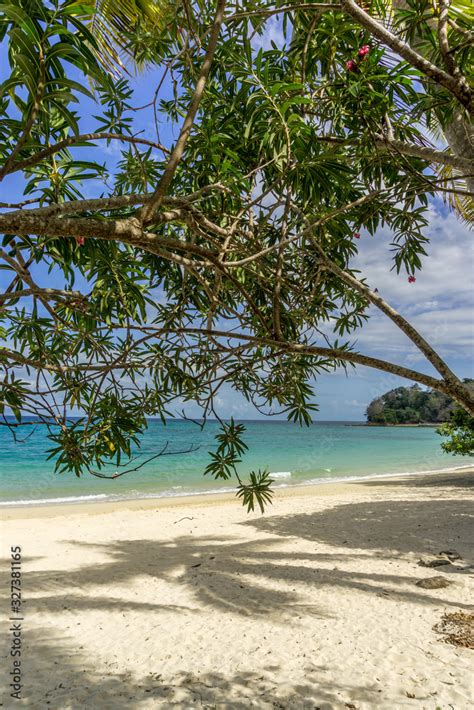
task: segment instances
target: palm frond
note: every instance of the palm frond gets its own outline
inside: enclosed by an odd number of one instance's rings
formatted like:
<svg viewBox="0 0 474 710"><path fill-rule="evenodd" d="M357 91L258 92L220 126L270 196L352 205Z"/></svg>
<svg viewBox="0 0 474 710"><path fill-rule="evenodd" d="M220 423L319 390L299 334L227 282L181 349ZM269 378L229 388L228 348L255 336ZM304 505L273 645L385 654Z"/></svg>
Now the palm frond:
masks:
<svg viewBox="0 0 474 710"><path fill-rule="evenodd" d="M449 15L453 17L454 20L461 19L471 24L474 20L474 5L472 4L472 0L453 0L450 6L449 11Z"/></svg>
<svg viewBox="0 0 474 710"><path fill-rule="evenodd" d="M131 39L134 33L140 28L153 34L161 32L165 26L177 4L175 0L95 0L95 6L92 24L92 31L96 38L101 52L101 58L108 69L115 73L125 68L126 61L134 55L131 46Z"/></svg>
<svg viewBox="0 0 474 710"><path fill-rule="evenodd" d="M455 211L461 220L468 226L472 226L474 222L474 199L468 192L468 188L467 181L455 173L457 172L452 166L446 165L438 166L437 171L444 187L448 189L452 188L453 192L444 191L443 196L444 202ZM456 191L466 191L467 194L460 194Z"/></svg>

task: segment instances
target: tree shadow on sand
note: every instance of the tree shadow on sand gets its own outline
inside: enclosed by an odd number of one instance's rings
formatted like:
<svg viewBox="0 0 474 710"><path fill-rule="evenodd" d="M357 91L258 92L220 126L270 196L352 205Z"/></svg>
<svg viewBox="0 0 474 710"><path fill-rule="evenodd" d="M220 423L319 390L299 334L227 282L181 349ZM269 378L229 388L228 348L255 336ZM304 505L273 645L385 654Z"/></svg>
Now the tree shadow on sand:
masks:
<svg viewBox="0 0 474 710"><path fill-rule="evenodd" d="M471 494L474 492L474 474L468 473L461 473L441 474L437 473L430 475L425 475L419 474L408 477L401 476L389 479L374 478L356 482L358 486L367 487L384 487L397 488L401 487L417 489L422 488L426 489L429 488L433 489L442 488L447 490L451 489L458 492L465 492Z"/></svg>
<svg viewBox="0 0 474 710"><path fill-rule="evenodd" d="M474 507L471 500L445 499L423 501L395 500L340 504L319 512L266 517L242 523L263 532L275 534L279 536L297 536L316 543L347 547L354 550L368 550L392 553L436 554L454 545L466 560L471 562L474 549Z"/></svg>
<svg viewBox="0 0 474 710"><path fill-rule="evenodd" d="M117 709L151 707L258 708L326 709L344 706L347 697L374 702L376 687L344 688L324 683L324 673L308 671L305 683L285 685L275 682L279 669L259 667L258 672L177 674L170 680L161 676L160 659L146 661L147 674L139 676L124 672L112 660L99 663L100 673L94 667L94 662L72 638L81 639L75 626L83 611L94 610L103 613L153 612L152 621L162 625L165 612L206 615L215 610L228 614L272 618L276 624L294 624L295 632L309 614L328 619L328 610L310 602L315 588L339 589L366 594L368 605L373 596L390 594L395 600L413 604L463 608L468 606L448 600L443 589L432 594L413 585L416 577L397 574L375 574L363 562L376 556L392 560L410 551L418 555L455 546L466 559L472 534L473 505L466 501L454 499L418 502L405 500L339 504L325 511L308 514L266 516L241 523L253 532L249 541L230 537L182 535L171 542L149 539L125 540L93 545L68 539L66 545L100 553L100 557L74 569L23 570L28 593L25 602L26 618L33 622L39 611L61 620L62 636L50 628L25 627L25 697L39 693L35 706L60 710L90 707ZM166 598L154 599L153 584L160 579L170 585ZM131 597L127 591L139 577L148 596ZM8 573L0 573L0 586L7 600ZM290 541L298 537L313 543L304 549ZM173 588L186 590L187 594L175 599ZM120 624L125 637L117 643L126 643L126 622ZM331 550L334 546L342 547L346 552Z"/></svg>
<svg viewBox="0 0 474 710"><path fill-rule="evenodd" d="M471 503L461 500L412 502L396 501L342 504L321 512L281 516L275 515L247 521L241 524L272 535L243 541L232 538L184 535L171 542L150 539L124 540L103 544L74 543L84 550L101 553L100 560L69 570L27 571L28 588L34 591L27 601L29 612L47 610L60 614L90 609L109 611L169 611L200 613L200 609L214 609L240 615L273 617L281 624L302 613L327 617L327 611L310 601L313 588L340 589L365 593L369 599L375 595L388 594L408 603L466 607L462 603L449 601L442 590L432 594L415 587L413 575L374 572L362 562L375 555L395 560L403 553L436 553L448 547L456 547L465 559L472 550L469 545L473 532L473 511ZM147 589L158 579L188 591L186 604L158 603L151 592L146 598L129 599L125 590L138 577L142 578ZM315 543L311 551L282 549L281 537L302 538ZM318 548L318 543L348 549L344 553ZM102 588L118 590L114 598L101 593ZM1 588L7 590L7 580L5 572L0 578ZM426 571L419 569L419 577L426 577ZM170 591L170 602L176 602Z"/></svg>
<svg viewBox="0 0 474 710"><path fill-rule="evenodd" d="M375 687L344 688L321 681L321 674L303 683L283 684L276 685L272 678L278 677L278 667L261 667L254 672L236 672L230 676L219 672L199 673L178 672L170 679L162 677L159 659L155 662L152 657L147 664L148 672L140 677L111 666L101 672L95 670L93 660L73 644L72 640L56 634L50 627L29 632L25 640L23 671L23 703L27 702L30 707L75 710L86 708L96 708L102 710L127 710L134 708L174 707L179 708L225 708L231 710L243 710L253 706L262 709L327 710L345 705L343 698L356 697L361 700L371 697L377 692Z"/></svg>

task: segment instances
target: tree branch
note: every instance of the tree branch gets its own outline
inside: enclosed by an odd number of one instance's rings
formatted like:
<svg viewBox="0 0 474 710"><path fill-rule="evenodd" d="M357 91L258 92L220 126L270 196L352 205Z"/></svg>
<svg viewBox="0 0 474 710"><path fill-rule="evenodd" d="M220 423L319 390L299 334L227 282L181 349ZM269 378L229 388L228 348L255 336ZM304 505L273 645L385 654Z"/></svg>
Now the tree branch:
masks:
<svg viewBox="0 0 474 710"><path fill-rule="evenodd" d="M191 253L201 257L210 262L218 257L219 253L189 242L159 235L143 230L137 219L133 217L127 219L105 220L87 218L62 218L57 216L29 214L25 211L17 211L12 213L0 214L0 230L7 233L24 234L52 237L87 237L127 243L153 253L159 253L164 249L175 249ZM169 217L170 221L176 218L176 214L172 213Z"/></svg>
<svg viewBox="0 0 474 710"><path fill-rule="evenodd" d="M43 295L43 297L55 300L83 300L84 296L81 292L75 291L68 291L59 289L43 288L37 287L39 288L31 288L0 294L0 304L20 298ZM4 251L0 250L0 258L3 258Z"/></svg>
<svg viewBox="0 0 474 710"><path fill-rule="evenodd" d="M217 43L224 17L226 0L218 0L218 4L215 18L211 32L208 46L192 98L180 134L151 201L141 209L140 219L145 223L160 206L173 178L183 154L188 139L202 98L216 49Z"/></svg>
<svg viewBox="0 0 474 710"><path fill-rule="evenodd" d="M449 165L461 171L474 172L474 160L456 155L427 146L418 145L380 135L375 135L373 141L374 145L382 150L393 151L403 155L420 158L427 161L432 164ZM359 145L359 141L352 139L335 136L323 136L316 136L317 141L332 143L339 145ZM311 115L311 110L306 112Z"/></svg>
<svg viewBox="0 0 474 710"><path fill-rule="evenodd" d="M471 113L473 112L473 105L472 92L463 77L455 77L441 69L421 55L387 29L355 3L354 0L341 0L343 10L369 31L374 36L398 54L410 64L445 88Z"/></svg>
<svg viewBox="0 0 474 710"><path fill-rule="evenodd" d="M286 240L288 232L288 226L289 212L291 205L291 191L288 190L285 206L281 230L279 238L279 247L277 257L277 264L276 269L272 303L273 325L274 333L277 340L282 340L283 336L281 328L281 298L282 280L284 260L284 243Z"/></svg>
<svg viewBox="0 0 474 710"><path fill-rule="evenodd" d="M211 338L226 338L232 340L243 340L283 351L322 357L365 366L384 371L428 386L449 393L449 385L428 375L387 361L346 350L312 345L278 341L267 337L262 337L233 332L208 329L179 327L175 328L157 328L154 335L179 334L192 334L205 336ZM101 372L116 369L125 370L132 366L136 368L145 367L138 362L131 364L124 362L97 364L80 363L71 365L62 365L34 360L25 355L4 347L0 347L0 359L10 360L18 364L60 373L80 371L81 372Z"/></svg>
<svg viewBox="0 0 474 710"><path fill-rule="evenodd" d="M27 205L33 204L39 202L39 198L32 198L16 203L12 203L0 202L0 208L4 208L19 209Z"/></svg>
<svg viewBox="0 0 474 710"><path fill-rule="evenodd" d="M413 144L409 144L395 139L384 139L381 137L375 140L375 145L383 149L399 153L407 156L419 158L433 164L449 165L461 171L474 171L474 160L458 156L442 151L436 150L432 148Z"/></svg>
<svg viewBox="0 0 474 710"><path fill-rule="evenodd" d="M450 4L450 0L438 0L439 4L439 15L437 32L440 49L446 68L451 75L455 76L460 73L452 56L449 44L447 28L448 26L448 16Z"/></svg>
<svg viewBox="0 0 474 710"><path fill-rule="evenodd" d="M313 345L278 341L268 337L254 336L242 333L194 328L177 328L172 332L211 336L215 338L220 337L227 338L231 340L242 340L297 354L307 354L361 365L384 371L411 380L416 381L443 392L449 393L449 384L414 370L377 358L338 348L322 347Z"/></svg>
<svg viewBox="0 0 474 710"><path fill-rule="evenodd" d="M312 230L348 210L366 203L383 192L382 190L374 190L352 202L335 209L318 219L311 222L299 233L290 237L284 241L275 243L268 247L256 253L250 255L239 260L224 262L226 266L240 267L257 260L257 259L292 243L304 236L310 234ZM293 208L297 207L293 204Z"/></svg>
<svg viewBox="0 0 474 710"><path fill-rule="evenodd" d="M341 10L342 8L341 3L296 3L294 4L272 8L261 8L253 10L238 12L228 16L225 21L226 24L234 21L251 17L270 17L282 13L300 11L328 11Z"/></svg>
<svg viewBox="0 0 474 710"><path fill-rule="evenodd" d="M7 174L8 174L16 156L19 152L28 138L40 109L42 99L45 86L45 61L42 46L39 47L39 76L37 90L33 102L30 114L27 120L22 133L17 142L13 150L2 169L0 169L0 183Z"/></svg>
<svg viewBox="0 0 474 710"><path fill-rule="evenodd" d="M322 248L314 241L314 245L321 257L321 260L327 269L347 284L355 289L364 296L389 318L414 344L446 381L456 386L462 384L460 381L443 360L429 344L407 320L384 300L380 295L372 290L349 273L339 267L327 257Z"/></svg>
<svg viewBox="0 0 474 710"><path fill-rule="evenodd" d="M146 139L119 134L106 132L104 133L98 133L82 134L66 138L53 145L36 152L30 157L4 167L4 171L0 172L0 177L32 166L40 162L44 159L68 147L76 144L85 143L97 140L116 140L136 144L141 144L156 148L165 153L170 153L163 145Z"/></svg>

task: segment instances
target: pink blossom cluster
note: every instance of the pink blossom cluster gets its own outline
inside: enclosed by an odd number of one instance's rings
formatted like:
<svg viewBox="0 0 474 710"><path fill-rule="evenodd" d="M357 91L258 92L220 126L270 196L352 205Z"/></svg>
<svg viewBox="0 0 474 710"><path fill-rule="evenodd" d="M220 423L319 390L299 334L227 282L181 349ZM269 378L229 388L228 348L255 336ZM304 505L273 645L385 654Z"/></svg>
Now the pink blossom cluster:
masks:
<svg viewBox="0 0 474 710"><path fill-rule="evenodd" d="M359 48L357 56L359 60L364 60L369 53L370 49L369 45L364 45ZM357 60L351 60L346 61L346 67L347 71L351 72L355 72L358 68L358 64Z"/></svg>

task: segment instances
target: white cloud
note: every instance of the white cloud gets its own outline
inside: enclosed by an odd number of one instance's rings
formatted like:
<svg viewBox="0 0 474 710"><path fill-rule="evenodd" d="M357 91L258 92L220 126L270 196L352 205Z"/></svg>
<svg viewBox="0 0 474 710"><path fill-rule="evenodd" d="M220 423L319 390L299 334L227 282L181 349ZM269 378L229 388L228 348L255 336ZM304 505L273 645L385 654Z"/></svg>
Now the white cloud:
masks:
<svg viewBox="0 0 474 710"><path fill-rule="evenodd" d="M359 253L353 264L367 280L372 288L378 288L380 295L404 315L434 347L439 348L443 355L468 355L474 341L474 320L473 316L474 296L472 277L474 263L474 252L472 246L472 233L451 213L447 215L433 205L430 210L430 221L427 231L430 242L427 248L428 256L423 258L423 268L416 277L416 283L409 285L405 271L398 274L392 269L390 243L392 239L388 230L382 228L374 238L362 233ZM388 319L371 307L369 323L357 334L358 346L373 353L404 354L407 360L414 361L420 359L417 351L407 338Z"/></svg>
<svg viewBox="0 0 474 710"><path fill-rule="evenodd" d="M393 264L390 244L392 237L388 229L381 229L374 238L362 233L359 254L352 264L368 279L370 286L378 288L382 296L387 300L410 311L416 311L439 303L456 302L473 302L472 271L474 264L474 253L472 247L472 234L452 213L444 215L432 206L430 213L430 222L425 234L431 239L427 248L428 256L423 258L423 269L416 275L416 284L408 284L405 271L398 274L390 269Z"/></svg>

